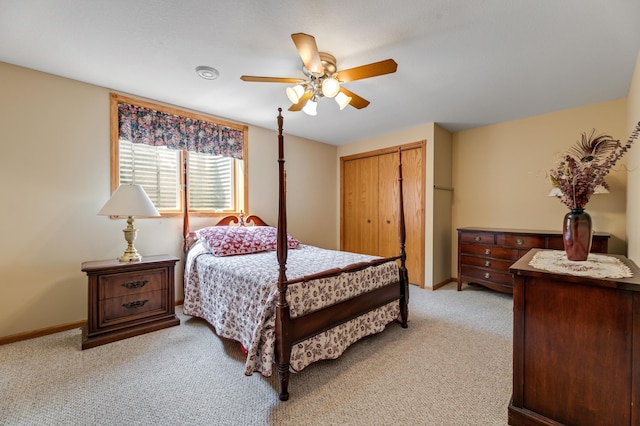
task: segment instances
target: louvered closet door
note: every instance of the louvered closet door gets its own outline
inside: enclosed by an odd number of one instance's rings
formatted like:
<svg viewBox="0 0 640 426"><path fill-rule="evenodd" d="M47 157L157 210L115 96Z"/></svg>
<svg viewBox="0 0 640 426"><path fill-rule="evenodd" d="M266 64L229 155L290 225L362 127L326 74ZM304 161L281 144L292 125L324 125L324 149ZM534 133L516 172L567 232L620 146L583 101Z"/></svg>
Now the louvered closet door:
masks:
<svg viewBox="0 0 640 426"><path fill-rule="evenodd" d="M342 244L342 250L351 252L378 255L378 157L368 157L361 159L343 162L343 230L349 230L343 233Z"/></svg>
<svg viewBox="0 0 640 426"><path fill-rule="evenodd" d="M403 192L405 216L406 238L405 248L407 255L406 265L409 273L409 281L413 284L424 286L424 174L423 147L402 151L403 173ZM398 222L398 154L395 152L379 156L379 239L379 255L385 257L399 255Z"/></svg>

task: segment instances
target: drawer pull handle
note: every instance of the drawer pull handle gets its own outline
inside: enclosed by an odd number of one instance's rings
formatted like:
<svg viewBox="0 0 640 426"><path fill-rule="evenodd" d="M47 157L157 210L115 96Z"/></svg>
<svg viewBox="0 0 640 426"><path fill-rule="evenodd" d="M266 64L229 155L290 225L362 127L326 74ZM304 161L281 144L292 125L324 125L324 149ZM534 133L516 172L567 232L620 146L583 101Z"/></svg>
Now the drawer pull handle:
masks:
<svg viewBox="0 0 640 426"><path fill-rule="evenodd" d="M148 301L149 300L139 300L134 302L126 303L122 304L122 307L129 309L134 309L139 308L145 305Z"/></svg>
<svg viewBox="0 0 640 426"><path fill-rule="evenodd" d="M489 273L485 273L484 276L485 279L489 279L491 278L491 274Z"/></svg>
<svg viewBox="0 0 640 426"><path fill-rule="evenodd" d="M520 238L516 239L516 244L519 245L523 245L524 243L525 242L521 239Z"/></svg>
<svg viewBox="0 0 640 426"><path fill-rule="evenodd" d="M491 249L488 249L488 248L484 250L484 253L488 255L491 254Z"/></svg>
<svg viewBox="0 0 640 426"><path fill-rule="evenodd" d="M481 241L481 237L479 236L475 236L474 239L476 241Z"/></svg>
<svg viewBox="0 0 640 426"><path fill-rule="evenodd" d="M484 262L484 264L486 267L490 267L491 265L491 261L487 260Z"/></svg>
<svg viewBox="0 0 640 426"><path fill-rule="evenodd" d="M148 283L148 280L142 280L138 281L134 281L125 283L122 284L122 286L128 289L135 289L143 287Z"/></svg>

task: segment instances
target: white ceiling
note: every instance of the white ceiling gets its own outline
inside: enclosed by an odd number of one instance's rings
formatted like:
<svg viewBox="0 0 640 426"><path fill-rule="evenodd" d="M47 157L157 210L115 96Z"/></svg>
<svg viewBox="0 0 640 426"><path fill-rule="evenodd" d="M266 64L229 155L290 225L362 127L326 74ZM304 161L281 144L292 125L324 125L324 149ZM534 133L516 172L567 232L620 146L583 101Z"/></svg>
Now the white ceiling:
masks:
<svg viewBox="0 0 640 426"><path fill-rule="evenodd" d="M284 108L284 132L337 145L432 122L454 131L625 97L640 47L640 0L267 0L0 0L0 61L31 68L252 125L276 129L277 107ZM339 70L391 58L399 64L396 73L348 83L344 86L372 103L361 111L349 106L341 112L332 100L320 99L317 117L286 111L290 104L285 94L286 84L242 82L239 76L303 77L300 60L290 35L299 32L314 35L319 49L337 56ZM199 64L218 68L221 77L214 81L202 80L194 71Z"/></svg>

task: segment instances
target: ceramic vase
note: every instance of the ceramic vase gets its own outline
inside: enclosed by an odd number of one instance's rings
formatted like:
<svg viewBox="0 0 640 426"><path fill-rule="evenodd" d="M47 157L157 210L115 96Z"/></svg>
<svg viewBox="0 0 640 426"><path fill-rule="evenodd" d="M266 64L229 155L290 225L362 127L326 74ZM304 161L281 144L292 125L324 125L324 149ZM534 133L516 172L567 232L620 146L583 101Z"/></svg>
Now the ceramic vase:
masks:
<svg viewBox="0 0 640 426"><path fill-rule="evenodd" d="M567 259L573 261L586 261L590 251L592 242L592 221L590 215L583 210L576 208L567 213L564 218L563 227L563 241Z"/></svg>

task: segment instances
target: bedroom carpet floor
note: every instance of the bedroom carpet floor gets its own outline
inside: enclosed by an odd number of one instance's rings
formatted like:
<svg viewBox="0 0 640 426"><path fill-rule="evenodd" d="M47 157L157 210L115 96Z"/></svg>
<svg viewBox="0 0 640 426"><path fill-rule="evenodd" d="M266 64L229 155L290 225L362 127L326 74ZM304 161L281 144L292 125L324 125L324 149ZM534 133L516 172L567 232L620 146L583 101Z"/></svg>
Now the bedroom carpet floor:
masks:
<svg viewBox="0 0 640 426"><path fill-rule="evenodd" d="M507 404L511 396L512 352L512 297L474 286L466 286L458 293L454 282L435 291L410 286L410 316L408 330L391 323L383 333L359 341L337 360L316 363L290 378L290 401L278 401L276 377L244 376L242 353L236 343L218 338L203 321L183 315L179 306L180 326L81 351L81 329L0 346L0 425L392 425L507 425Z"/></svg>

